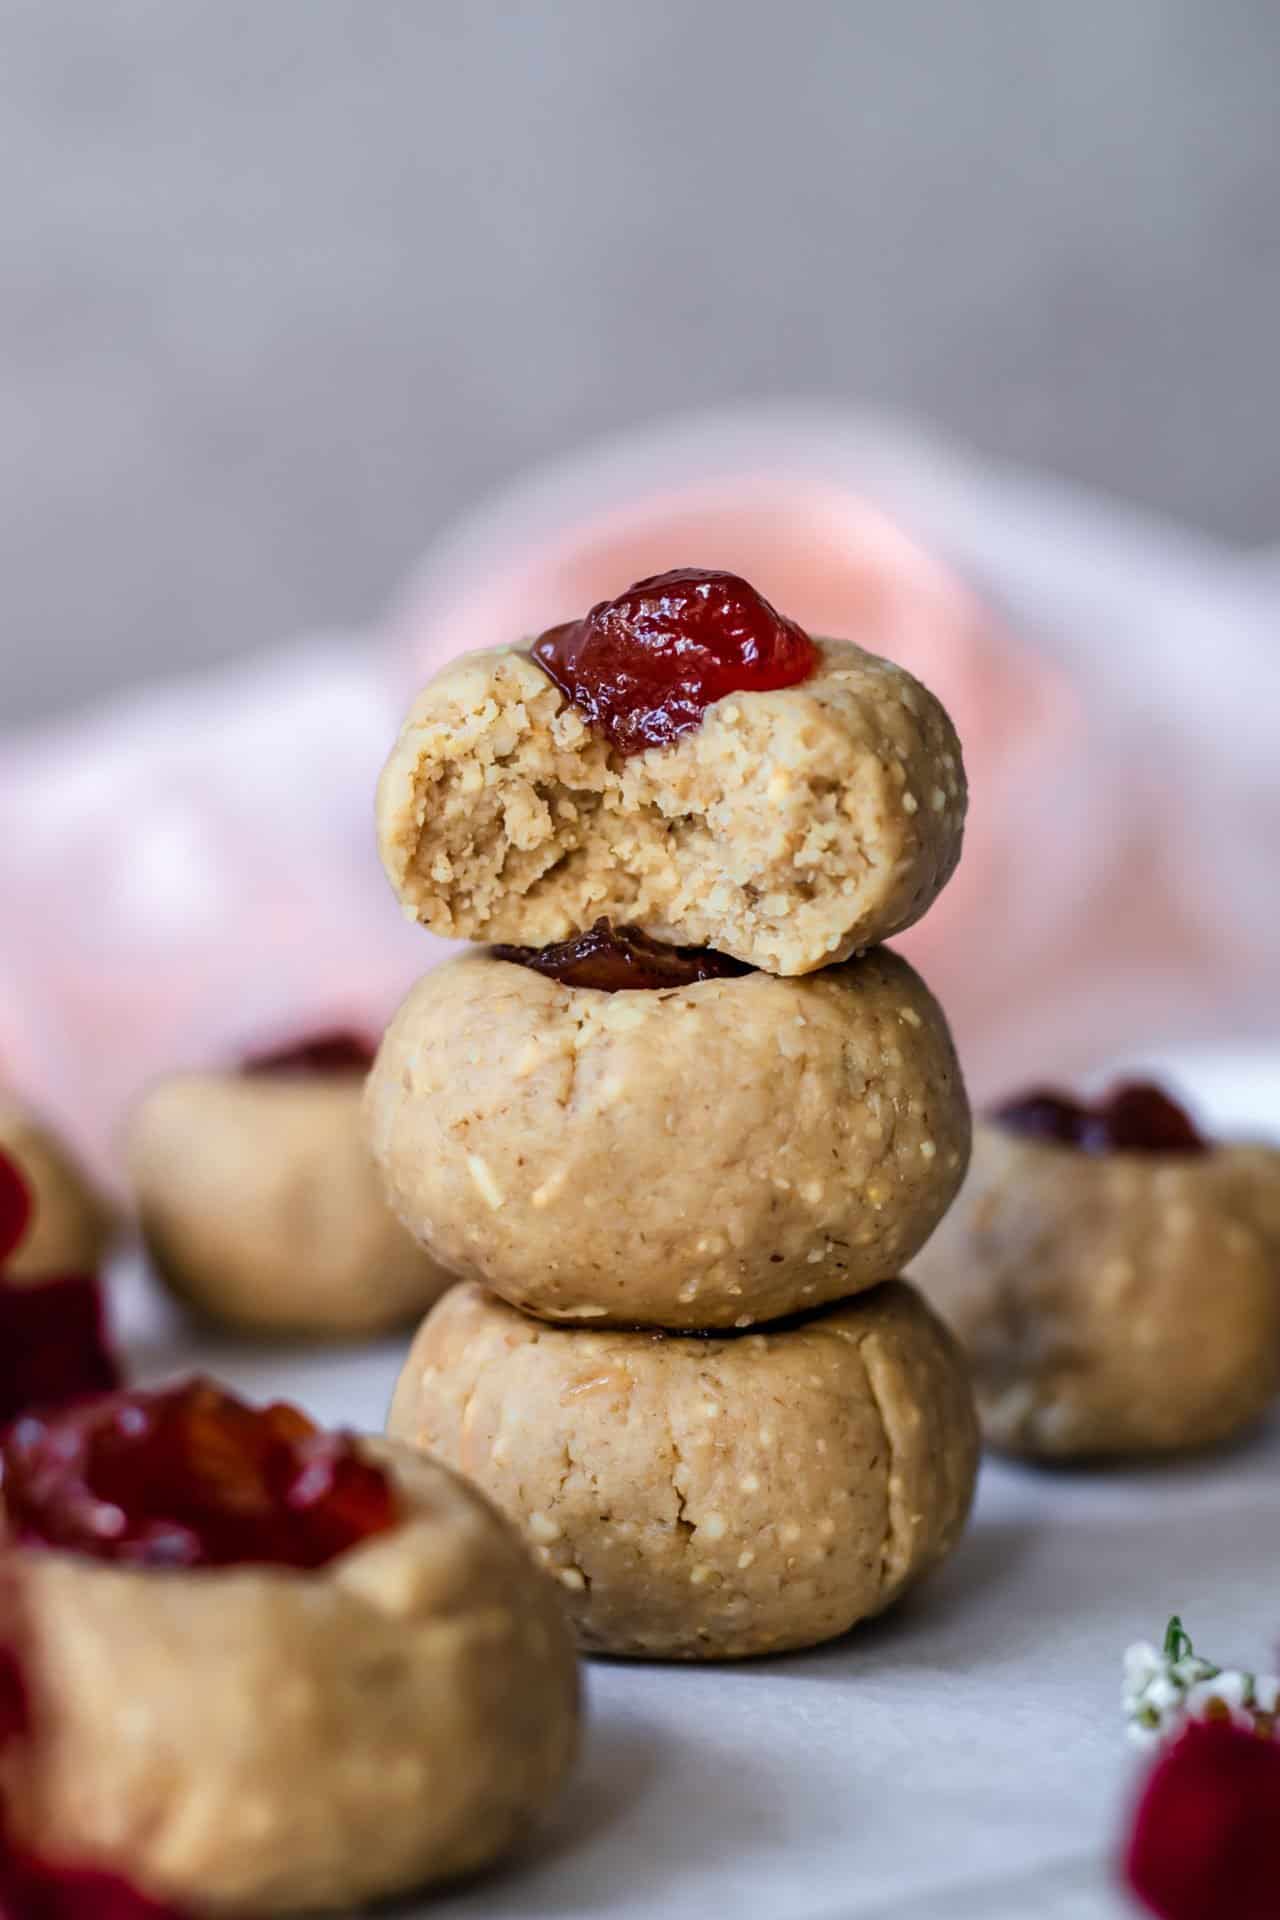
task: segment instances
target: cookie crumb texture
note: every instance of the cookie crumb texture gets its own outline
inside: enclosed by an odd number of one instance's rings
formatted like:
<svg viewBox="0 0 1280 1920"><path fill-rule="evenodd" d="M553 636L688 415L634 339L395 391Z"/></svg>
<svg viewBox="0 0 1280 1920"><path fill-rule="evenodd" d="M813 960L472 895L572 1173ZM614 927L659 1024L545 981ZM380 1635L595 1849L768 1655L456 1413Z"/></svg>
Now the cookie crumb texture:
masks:
<svg viewBox="0 0 1280 1920"><path fill-rule="evenodd" d="M0 1787L14 1841L43 1858L121 1873L153 1894L199 1911L260 1916L351 1907L483 1867L505 1851L558 1792L573 1754L577 1720L576 1660L556 1592L491 1508L443 1467L384 1442L366 1443L371 1458L392 1469L405 1520L314 1575L262 1567L163 1573L101 1565L66 1554L18 1549L7 1557L0 1636L19 1650L31 1732L0 1747Z"/></svg>
<svg viewBox="0 0 1280 1920"><path fill-rule="evenodd" d="M842 1298L895 1274L923 1243L959 1187L968 1158L970 1120L963 1082L942 1013L916 973L896 955L880 950L815 976L788 980L761 973L669 990L609 993L574 989L482 952L451 960L419 981L389 1028L366 1089L369 1134L395 1211L452 1273L482 1282L512 1303L554 1321L735 1329Z"/></svg>
<svg viewBox="0 0 1280 1920"><path fill-rule="evenodd" d="M1152 1455L1191 1450L1223 1441L1261 1416L1280 1386L1279 1206L1269 1215L1270 1195L1280 1196L1280 1156L1263 1149L1219 1147L1198 1155L1115 1153L1101 1157L1017 1136L988 1122L975 1129L973 1166L957 1201L909 1275L956 1331L971 1363L984 1434L991 1445L1011 1453L1048 1459Z"/></svg>
<svg viewBox="0 0 1280 1920"><path fill-rule="evenodd" d="M377 813L382 863L407 915L446 937L540 946L563 940L605 916L677 944L708 945L769 972L805 974L898 933L921 918L953 871L960 852L966 797L959 742L941 704L906 671L847 642L826 640L818 674L796 687L729 695L710 707L700 725L671 744L625 758L608 745L525 651L505 649L463 655L418 696L380 779Z"/></svg>
<svg viewBox="0 0 1280 1920"><path fill-rule="evenodd" d="M394 1397L389 1431L458 1467L523 1528L539 1558L560 1583L584 1649L619 1655L687 1659L748 1657L816 1644L881 1611L955 1546L968 1512L977 1466L977 1433L967 1376L954 1341L911 1288L897 1282L785 1330L720 1339L577 1331L539 1325L470 1284L447 1293L420 1330Z"/></svg>
<svg viewBox="0 0 1280 1920"><path fill-rule="evenodd" d="M201 1314L249 1332L293 1333L320 1338L362 1334L410 1322L437 1298L450 1279L400 1225L388 1208L362 1132L362 1076L350 1072L286 1075L229 1073L178 1076L158 1083L141 1100L129 1126L128 1161L144 1241L156 1271L174 1293Z"/></svg>

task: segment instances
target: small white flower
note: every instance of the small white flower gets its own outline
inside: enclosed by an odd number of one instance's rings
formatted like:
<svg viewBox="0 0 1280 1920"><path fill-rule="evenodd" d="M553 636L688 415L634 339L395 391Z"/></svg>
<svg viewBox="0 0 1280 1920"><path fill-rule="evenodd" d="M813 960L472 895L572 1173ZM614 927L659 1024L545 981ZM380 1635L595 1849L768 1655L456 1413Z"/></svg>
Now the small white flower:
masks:
<svg viewBox="0 0 1280 1920"><path fill-rule="evenodd" d="M1187 1721L1228 1715L1235 1724L1252 1730L1259 1716L1275 1714L1280 1703L1280 1676L1256 1676L1242 1670L1222 1670L1196 1654L1176 1615L1170 1622L1162 1649L1138 1642L1125 1652L1123 1698L1129 1738L1134 1745L1149 1749L1181 1730Z"/></svg>

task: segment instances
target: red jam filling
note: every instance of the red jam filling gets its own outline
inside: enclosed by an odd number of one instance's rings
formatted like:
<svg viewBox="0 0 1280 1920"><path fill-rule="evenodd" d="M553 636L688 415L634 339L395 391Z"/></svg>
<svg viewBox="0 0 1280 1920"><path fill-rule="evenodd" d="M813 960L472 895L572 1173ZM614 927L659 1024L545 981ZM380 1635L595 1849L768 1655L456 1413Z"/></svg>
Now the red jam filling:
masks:
<svg viewBox="0 0 1280 1920"><path fill-rule="evenodd" d="M1184 1109L1153 1083L1135 1082L1121 1084L1092 1106L1051 1090L1035 1090L1000 1106L992 1116L1001 1127L1021 1136L1070 1147L1094 1155L1121 1152L1187 1155L1205 1153L1210 1147Z"/></svg>
<svg viewBox="0 0 1280 1920"><path fill-rule="evenodd" d="M373 1061L376 1049L366 1036L353 1031L335 1031L313 1036L279 1049L249 1055L243 1062L241 1070L248 1074L319 1074L345 1072L367 1072Z"/></svg>
<svg viewBox="0 0 1280 1920"><path fill-rule="evenodd" d="M0 1920L183 1920L177 1909L150 1898L119 1877L97 1869L52 1866L8 1844L0 1832Z"/></svg>
<svg viewBox="0 0 1280 1920"><path fill-rule="evenodd" d="M659 746L696 727L711 704L734 692L769 691L807 680L819 663L819 648L797 624L781 615L745 579L730 573L699 568L680 568L638 582L617 598L597 604L584 618L546 631L532 647L533 658L588 720L625 756Z"/></svg>
<svg viewBox="0 0 1280 1920"><path fill-rule="evenodd" d="M10 1155L0 1149L0 1265L14 1252L26 1234L33 1211L32 1197L27 1183L18 1165Z"/></svg>
<svg viewBox="0 0 1280 1920"><path fill-rule="evenodd" d="M207 1380L196 1379L164 1391L118 1393L61 1413L26 1416L10 1429L0 1450L8 1524L17 1543L67 1549L101 1560L157 1568L217 1567L253 1563L312 1570L395 1524L398 1517L392 1483L379 1467L362 1457L352 1435L320 1432L301 1412L283 1403L254 1409Z"/></svg>
<svg viewBox="0 0 1280 1920"><path fill-rule="evenodd" d="M8 1741L25 1736L30 1728L30 1717L26 1683L17 1653L10 1647L0 1646L0 1748Z"/></svg>
<svg viewBox="0 0 1280 1920"><path fill-rule="evenodd" d="M29 1409L56 1407L84 1397L109 1391L120 1384L120 1372L105 1331L101 1287L92 1275L70 1275L23 1283L0 1279L0 1430Z"/></svg>
<svg viewBox="0 0 1280 1920"><path fill-rule="evenodd" d="M710 949L674 947L655 941L634 927L612 928L607 919L598 920L590 930L568 941L542 949L499 945L491 950L494 957L527 967L568 986L609 992L684 987L709 979L736 977L752 970L747 964Z"/></svg>

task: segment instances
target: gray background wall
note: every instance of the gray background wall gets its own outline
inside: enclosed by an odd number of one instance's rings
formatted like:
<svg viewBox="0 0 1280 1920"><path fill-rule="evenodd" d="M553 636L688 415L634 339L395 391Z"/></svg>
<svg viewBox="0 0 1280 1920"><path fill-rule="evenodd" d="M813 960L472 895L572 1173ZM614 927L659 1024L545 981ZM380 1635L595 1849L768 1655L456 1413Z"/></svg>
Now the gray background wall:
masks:
<svg viewBox="0 0 1280 1920"><path fill-rule="evenodd" d="M0 0L0 718L30 717L112 686L250 648L305 626L368 619L436 527L524 464L581 440L679 407L757 394L831 395L913 410L978 447L1047 465L1247 542L1280 538L1276 357L1280 333L1277 93L1280 11L1270 0L973 0L776 0L418 0Z"/></svg>

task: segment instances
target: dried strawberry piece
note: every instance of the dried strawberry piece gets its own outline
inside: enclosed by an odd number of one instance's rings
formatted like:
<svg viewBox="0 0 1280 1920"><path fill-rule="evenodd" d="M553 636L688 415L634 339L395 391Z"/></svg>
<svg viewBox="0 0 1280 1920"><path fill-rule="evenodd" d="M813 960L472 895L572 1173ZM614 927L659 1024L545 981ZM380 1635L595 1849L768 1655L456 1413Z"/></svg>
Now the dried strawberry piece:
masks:
<svg viewBox="0 0 1280 1920"><path fill-rule="evenodd" d="M1134 1894L1161 1920L1275 1920L1280 1913L1280 1861L1276 1858L1280 1831L1280 1744L1226 1722L1192 1722L1155 1764L1142 1791L1125 1854L1124 1874Z"/></svg>
<svg viewBox="0 0 1280 1920"><path fill-rule="evenodd" d="M241 1071L253 1075L320 1074L347 1072L367 1072L377 1051L368 1036L351 1030L334 1030L306 1038L283 1047L249 1055L242 1063Z"/></svg>
<svg viewBox="0 0 1280 1920"><path fill-rule="evenodd" d="M12 1156L0 1148L0 1266L16 1250L28 1230L33 1210L33 1201L27 1181Z"/></svg>
<svg viewBox="0 0 1280 1920"><path fill-rule="evenodd" d="M71 1275L21 1282L0 1278L0 1430L30 1409L58 1406L118 1387L121 1375L106 1334L101 1286L93 1275Z"/></svg>
<svg viewBox="0 0 1280 1920"><path fill-rule="evenodd" d="M362 1456L352 1435L322 1433L298 1410L283 1404L254 1409L207 1380L195 1379L163 1391L117 1393L63 1412L23 1417L10 1431L0 1452L9 1525L19 1544L51 1546L118 1563L161 1568L267 1563L313 1570L395 1523L398 1516L390 1478Z"/></svg>
<svg viewBox="0 0 1280 1920"><path fill-rule="evenodd" d="M532 656L578 710L624 755L665 744L699 724L708 706L734 692L765 691L797 684L812 676L820 657L818 647L796 623L779 614L744 578L727 572L687 567L642 580L614 599L596 604L583 619L550 629L533 645Z"/></svg>
<svg viewBox="0 0 1280 1920"><path fill-rule="evenodd" d="M493 957L530 968L567 986L609 992L683 987L710 979L736 977L751 971L747 964L707 948L686 948L662 944L632 926L615 929L602 917L589 931L562 943L543 948L499 946L492 949Z"/></svg>
<svg viewBox="0 0 1280 1920"><path fill-rule="evenodd" d="M1054 1090L1038 1089L1006 1102L992 1116L1001 1127L1020 1136L1066 1146L1094 1155L1122 1152L1198 1155L1210 1149L1183 1108L1152 1082L1122 1083L1092 1106Z"/></svg>

